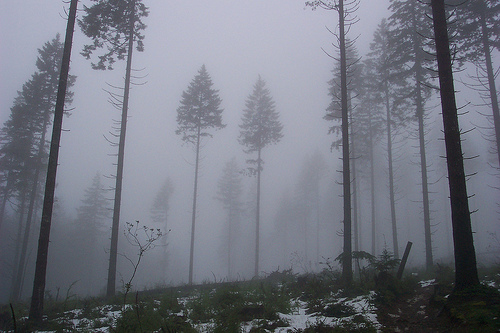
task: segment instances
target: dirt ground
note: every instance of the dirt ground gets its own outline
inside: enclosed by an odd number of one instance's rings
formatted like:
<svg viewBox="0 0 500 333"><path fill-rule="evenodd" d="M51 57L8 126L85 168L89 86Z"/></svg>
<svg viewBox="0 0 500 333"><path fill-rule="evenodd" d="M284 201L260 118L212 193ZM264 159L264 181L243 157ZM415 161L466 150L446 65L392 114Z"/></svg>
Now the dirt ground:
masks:
<svg viewBox="0 0 500 333"><path fill-rule="evenodd" d="M443 305L434 301L435 288L433 284L428 286L419 286L414 294L402 297L398 299L390 304L379 307L378 316L378 320L383 326L382 332L410 332L414 333L455 332L468 332L463 328L459 327L450 320L447 314L443 309Z"/></svg>

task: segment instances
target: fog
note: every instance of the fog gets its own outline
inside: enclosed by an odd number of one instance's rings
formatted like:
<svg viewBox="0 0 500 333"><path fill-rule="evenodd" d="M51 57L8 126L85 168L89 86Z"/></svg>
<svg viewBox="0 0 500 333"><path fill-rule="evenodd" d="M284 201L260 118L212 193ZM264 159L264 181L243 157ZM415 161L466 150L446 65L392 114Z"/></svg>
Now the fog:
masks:
<svg viewBox="0 0 500 333"><path fill-rule="evenodd" d="M259 75L266 81L283 125L283 138L279 144L264 148L261 199L261 274L292 267L298 273L322 269L326 261L332 262L342 251L341 153L329 148L335 137L327 134L330 123L322 119L330 100L327 83L332 77L334 47L337 13L306 8L302 0L179 1L145 0L151 14L145 20L145 52L135 52L133 57L134 83L131 92L127 128L120 228L117 288L131 276L132 266L126 258L136 258L137 249L129 245L123 236L126 222L134 222L168 231L166 248L161 245L146 253L133 284L135 289L187 283L195 152L176 135L176 111L182 95L201 66L205 65L222 100L224 129L214 132L212 138L203 142L199 184L194 267L195 283L228 280L225 256L225 228L226 214L216 196L217 184L226 162L235 157L241 169L246 168L246 156L237 140L245 101ZM125 62L118 62L113 71L95 71L79 52L89 41L76 27L70 73L77 76L70 116L64 118L57 178L56 204L49 251L47 290L53 295L69 290L82 296L103 294L106 283L111 213L94 247L98 256L94 263L85 262L85 256L68 237L85 192L98 172L106 189L114 187L117 148L107 142L121 113L108 102L110 86L123 86ZM0 2L0 122L6 122L16 93L34 72L38 48L65 30L65 5L62 1L4 0ZM472 216L479 264L500 261L498 190L500 184L495 155L490 153L492 144L484 138L488 124L483 115L492 111L483 105L478 93L461 84L475 68L468 64L466 70L457 74L458 103L467 111L460 119L463 130L475 129L465 135L464 150L466 156L479 156L466 162L467 173L477 173L468 180L471 210L478 210ZM409 261L410 266L416 267L425 263L419 158L416 123L400 131L395 140L398 229L400 252L409 240L414 243ZM439 100L435 94L427 104L427 143L434 255L436 262L448 264L453 260L450 213ZM303 224L286 227L278 222L294 219L281 214L300 191L299 178L304 165L318 154L327 165L319 186L320 203ZM254 218L252 214L256 179L242 176L245 212L240 220L235 237L233 279L251 279L254 262ZM381 142L376 146L377 252L392 246L385 144ZM388 16L388 1L362 1L357 14L359 21L349 31L361 56L367 53L374 31L381 19ZM15 218L5 222L0 233L0 302L8 301L16 234ZM358 174L360 250L371 250L370 191L368 172ZM151 221L151 206L162 184L169 177L175 187L171 198L166 228ZM26 276L22 295L26 300L31 294L39 220L37 216L30 241ZM106 193L112 206L113 191ZM166 253L167 267L160 265ZM82 0L78 7L91 4Z"/></svg>

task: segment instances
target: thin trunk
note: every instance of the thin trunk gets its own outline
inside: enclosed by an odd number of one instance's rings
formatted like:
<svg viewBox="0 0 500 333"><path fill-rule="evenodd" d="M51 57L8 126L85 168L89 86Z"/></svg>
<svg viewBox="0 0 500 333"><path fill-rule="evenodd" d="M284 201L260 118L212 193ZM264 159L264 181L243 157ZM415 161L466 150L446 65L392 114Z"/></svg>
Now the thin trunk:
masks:
<svg viewBox="0 0 500 333"><path fill-rule="evenodd" d="M254 277L258 277L259 273L259 263L260 241L260 198L261 176L261 149L259 148L258 152L257 175L257 192L256 215L256 235L255 258L255 262Z"/></svg>
<svg viewBox="0 0 500 333"><path fill-rule="evenodd" d="M369 114L369 142L370 148L369 146L370 158L370 183L371 189L370 187L371 201L371 216L372 226L371 230L372 234L372 255L376 255L376 208L375 185L375 178L374 173L375 165L374 167L373 138L373 131L371 119L371 114Z"/></svg>
<svg viewBox="0 0 500 333"><path fill-rule="evenodd" d="M44 151L46 131L48 126L48 114L44 118L41 137L38 148L37 158L35 172L33 176L32 185L30 193L30 198L26 223L20 258L15 277L15 281L12 301L17 302L21 297L21 290L24 280L24 273L26 256L30 233L36 201L40 174L42 167L42 160Z"/></svg>
<svg viewBox="0 0 500 333"><path fill-rule="evenodd" d="M349 129L348 106L347 75L346 46L344 21L345 23L344 10L344 5L343 0L340 0L338 5L339 19L340 62L341 68L341 95L342 119L343 173L343 189L344 213L343 250L342 279L346 286L350 285L353 279L352 264L352 251L351 210L350 161L349 140Z"/></svg>
<svg viewBox="0 0 500 333"><path fill-rule="evenodd" d="M197 137L196 150L195 173L193 196L192 218L190 249L189 277L189 285L193 285L193 279L194 257L195 230L197 198L198 176L199 164L200 142L201 134L201 129L199 125L198 128Z"/></svg>
<svg viewBox="0 0 500 333"><path fill-rule="evenodd" d="M415 69L416 91L416 112L418 123L419 146L421 170L422 190L422 196L424 219L424 231L426 260L426 269L430 270L433 265L432 240L431 232L430 211L428 181L425 142L424 119L424 104L422 96L422 83L423 79L422 70L421 44L417 43L419 37L415 28L413 39L413 51L415 55ZM416 14L413 10L413 26L416 27Z"/></svg>
<svg viewBox="0 0 500 333"><path fill-rule="evenodd" d="M68 77L73 36L76 14L78 0L71 0L65 39L59 83L53 125L53 129L49 157L47 172L45 191L37 256L32 296L29 315L29 319L34 322L39 323L42 319L44 300L48 252L51 222L55 188L56 182L56 175L60 140L62 128L62 122L64 111L64 106Z"/></svg>
<svg viewBox="0 0 500 333"><path fill-rule="evenodd" d="M126 70L124 94L122 109L121 123L119 143L115 192L112 225L110 252L106 296L111 297L115 295L117 260L118 238L120 218L121 198L123 176L124 158L126 131L130 86L132 57L133 51L135 19L135 1L131 1L131 12L128 41L128 46Z"/></svg>
<svg viewBox="0 0 500 333"><path fill-rule="evenodd" d="M490 98L493 116L495 133L495 138L497 151L497 155L500 168L500 114L497 94L495 82L495 75L492 62L491 56L490 43L488 37L487 27L486 23L485 12L481 10L480 17L481 28L483 48L485 57L486 66L489 88Z"/></svg>
<svg viewBox="0 0 500 333"><path fill-rule="evenodd" d="M3 224L5 213L6 204L9 198L9 193L11 189L11 183L12 179L11 172L8 172L6 183L2 194L2 202L0 206L0 231Z"/></svg>
<svg viewBox="0 0 500 333"><path fill-rule="evenodd" d="M390 201L391 219L393 242L393 248L394 256L397 260L399 258L397 228L396 213L395 204L394 181L393 161L392 150L392 139L391 122L391 118L388 83L385 80L384 87L385 92L386 114L387 138L388 161L389 183Z"/></svg>
<svg viewBox="0 0 500 333"><path fill-rule="evenodd" d="M21 244L22 233L24 224L25 209L26 203L26 198L27 194L25 189L22 189L21 194L20 192L21 200L19 207L19 211L18 228L17 232L15 253L14 257L13 266L14 269L11 284L10 297L12 302L17 302L16 295L16 284L18 279L16 268L20 262Z"/></svg>
<svg viewBox="0 0 500 333"><path fill-rule="evenodd" d="M479 284L469 208L461 142L453 78L453 72L451 60L444 0L432 0L432 6L434 33L437 55L440 90L448 171L452 217L455 263L455 291L462 290Z"/></svg>

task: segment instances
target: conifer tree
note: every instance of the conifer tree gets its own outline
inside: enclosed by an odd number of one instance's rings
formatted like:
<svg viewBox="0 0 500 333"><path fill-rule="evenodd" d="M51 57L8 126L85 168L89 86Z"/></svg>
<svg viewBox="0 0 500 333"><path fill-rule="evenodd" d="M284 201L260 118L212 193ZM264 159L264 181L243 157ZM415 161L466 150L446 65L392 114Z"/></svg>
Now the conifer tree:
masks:
<svg viewBox="0 0 500 333"><path fill-rule="evenodd" d="M95 289L101 275L97 270L102 266L99 259L103 257L104 253L99 251L101 242L105 239L101 237L105 229L105 222L109 215L109 209L108 200L105 195L105 190L101 181L101 177L98 173L93 177L91 185L85 191L81 204L77 209L77 216L75 222L75 237L73 238L76 249L80 254L76 257L82 260L81 264L78 268L81 270L83 287L86 288L89 294Z"/></svg>
<svg viewBox="0 0 500 333"><path fill-rule="evenodd" d="M39 192L47 157L48 155L46 137L56 103L57 90L63 47L58 33L54 39L44 44L43 48L38 50L39 55L36 62L37 71L23 88L21 93L24 106L30 114L30 117L23 126L31 127L32 135L31 150L29 155L26 155L27 160L23 163L25 171L19 176L24 175L18 181L23 185L19 191L20 201L26 203L21 205L27 210L20 212L19 229L24 228L22 238L17 241L19 251L19 260L15 262L15 267L11 300L17 302L21 295L21 287L24 281L24 273L28 246L36 203L40 200ZM72 102L73 93L69 89L66 93L66 106ZM69 75L67 87L71 88L75 80L75 76Z"/></svg>
<svg viewBox="0 0 500 333"><path fill-rule="evenodd" d="M346 286L350 286L353 280L352 261L352 217L351 186L350 153L349 124L349 114L348 67L347 50L352 42L348 42L347 33L356 20L353 14L358 7L359 0L316 0L306 2L306 5L315 9L319 7L324 9L337 11L339 20L338 23L339 31L336 36L340 56L338 60L340 64L340 99L342 144L342 158L343 162L342 173L343 198L344 202L343 207L344 214L343 223L343 243L342 280Z"/></svg>
<svg viewBox="0 0 500 333"><path fill-rule="evenodd" d="M198 72L198 73L191 82L186 91L183 92L180 104L177 110L177 120L178 126L176 132L177 135L182 135L182 140L187 144L193 145L195 149L195 160L194 183L191 229L190 256L189 271L189 284L193 283L194 248L195 240L195 230L197 199L198 183L198 173L199 169L201 144L203 139L212 137L210 130L214 129L217 130L226 127L222 122L222 115L223 109L220 108L221 100L218 94L218 90L212 88L213 84L204 64Z"/></svg>
<svg viewBox="0 0 500 333"><path fill-rule="evenodd" d="M500 52L500 0L476 0L467 2L459 1L452 1L457 2L458 6L453 8L457 11L457 18L454 25L458 35L454 40L461 55L461 60L471 61L477 68L478 83L472 86L480 92L485 101L489 99L489 103L492 110L495 148L500 168L500 110L495 79L498 73L495 69L492 56L495 49Z"/></svg>
<svg viewBox="0 0 500 333"><path fill-rule="evenodd" d="M455 268L455 292L479 285L479 281L476 260L466 185L466 178L464 169L460 130L456 103L452 64L448 31L447 17L444 0L431 0L435 46L436 47L441 101L447 162L454 244Z"/></svg>
<svg viewBox="0 0 500 333"><path fill-rule="evenodd" d="M126 60L125 78L123 96L118 147L118 154L113 215L109 265L108 273L107 296L111 297L115 294L118 241L123 173L127 117L131 78L132 60L134 45L137 51L144 51L142 32L146 27L141 18L148 16L148 8L139 0L126 0L122 1L108 0L91 0L94 4L90 7L84 6L85 14L79 22L82 32L94 42L83 47L82 55L89 59L99 50L105 48L104 53L98 56L98 61L92 64L92 68L99 70L112 69L116 60Z"/></svg>
<svg viewBox="0 0 500 333"><path fill-rule="evenodd" d="M260 76L254 86L252 94L249 95L246 101L240 126L239 142L243 147L244 152L248 154L257 153L257 159L248 159L247 162L250 166L248 169L250 175L257 176L256 220L255 233L255 260L254 277L259 275L260 228L260 207L261 185L261 173L263 168L262 149L270 145L278 143L283 136L282 131L283 127L279 119L279 113L276 111L274 102L264 80Z"/></svg>
<svg viewBox="0 0 500 333"><path fill-rule="evenodd" d="M425 130L425 119L426 115L425 104L430 97L432 84L431 79L432 74L429 68L433 66L431 57L425 55L424 47L429 44L425 36L432 36L432 27L428 15L427 5L423 2L407 0L391 0L390 9L392 13L388 21L387 39L390 46L390 61L386 66L393 67L392 74L395 79L393 80L406 94L405 98L409 99L413 102L407 107L415 110L413 119L417 120L421 177L423 214L426 261L426 266L429 270L433 265L431 220L430 211L429 186L427 164Z"/></svg>
<svg viewBox="0 0 500 333"><path fill-rule="evenodd" d="M227 260L228 278L230 281L233 277L233 252L235 235L235 231L240 220L243 208L241 200L242 190L242 182L237 162L235 158L230 159L222 170L222 174L217 184L217 194L216 198L221 202L226 213L225 233L227 237L225 247L226 256Z"/></svg>
<svg viewBox="0 0 500 333"><path fill-rule="evenodd" d="M67 87L69 79L69 69L75 22L78 0L71 0L70 5L60 72L55 108L46 179L39 239L38 246L34 280L29 315L29 319L34 322L40 323L42 319L45 291L46 274L52 214L54 203L54 194L55 190L59 148L62 129L62 123Z"/></svg>

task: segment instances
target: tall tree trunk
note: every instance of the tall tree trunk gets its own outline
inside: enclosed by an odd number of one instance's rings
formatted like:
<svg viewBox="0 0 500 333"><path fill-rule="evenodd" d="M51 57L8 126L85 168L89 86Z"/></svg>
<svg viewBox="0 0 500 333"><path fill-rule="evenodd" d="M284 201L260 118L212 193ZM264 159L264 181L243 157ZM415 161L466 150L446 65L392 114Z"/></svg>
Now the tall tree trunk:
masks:
<svg viewBox="0 0 500 333"><path fill-rule="evenodd" d="M432 0L431 4L433 17L434 35L436 46L442 110L449 182L454 245L455 265L455 292L479 284L470 215L468 200L461 142L456 103L451 59L444 0Z"/></svg>
<svg viewBox="0 0 500 333"><path fill-rule="evenodd" d="M198 126L197 140L196 147L195 173L193 196L192 217L190 249L189 277L189 285L193 284L194 257L195 232L196 213L197 201L198 174L199 166L200 141L201 137L201 128L202 127Z"/></svg>
<svg viewBox="0 0 500 333"><path fill-rule="evenodd" d="M4 219L5 215L5 211L6 205L10 195L12 178L11 172L8 172L8 173L5 186L3 189L2 197L2 201L0 207L0 231L3 224Z"/></svg>
<svg viewBox="0 0 500 333"><path fill-rule="evenodd" d="M14 280L15 282L12 296L12 301L17 302L21 297L21 290L24 279L24 271L31 226L32 224L39 184L39 179L42 166L42 160L44 151L46 131L48 126L48 115L45 115L42 129L42 133L38 148L35 172L33 176L32 184L30 193L30 197L23 240L22 243L21 254Z"/></svg>
<svg viewBox="0 0 500 333"><path fill-rule="evenodd" d="M376 254L376 208L375 185L375 181L374 168L375 170L374 162L373 131L371 114L369 114L369 137L370 169L370 186L371 202L371 217L372 225L371 223L372 242L371 246L372 252L371 254L375 256Z"/></svg>
<svg viewBox="0 0 500 333"><path fill-rule="evenodd" d="M495 75L492 62L491 55L490 44L488 36L488 32L486 22L485 11L480 11L480 17L481 31L482 41L485 58L486 67L489 89L491 105L492 109L494 124L495 134L495 138L497 151L497 155L499 163L499 169L500 167L500 114L497 94L495 82Z"/></svg>
<svg viewBox="0 0 500 333"><path fill-rule="evenodd" d="M131 1L130 25L129 29L127 59L125 81L120 133L118 152L117 170L116 177L115 192L112 223L112 228L110 252L106 297L111 297L115 295L116 287L117 254L118 244L118 238L120 219L121 197L123 177L124 158L126 131L130 87L132 58L134 38L135 16L135 1Z"/></svg>
<svg viewBox="0 0 500 333"><path fill-rule="evenodd" d="M352 264L352 249L351 212L350 159L349 136L348 100L347 81L347 67L346 52L344 4L343 0L340 0L338 4L339 22L340 61L341 69L341 97L342 119L342 138L343 160L343 195L344 211L343 250L342 279L346 286L351 285L353 279Z"/></svg>
<svg viewBox="0 0 500 333"><path fill-rule="evenodd" d="M354 138L352 107L351 100L351 94L352 93L348 92L348 103L351 132L350 140L352 157L351 161L352 179L352 197L353 223L354 245L354 251L359 251L359 234L358 215L359 211L358 204L357 180L356 175L356 154ZM355 274L357 274L357 266L354 266Z"/></svg>
<svg viewBox="0 0 500 333"><path fill-rule="evenodd" d="M254 277L258 277L259 273L259 264L260 242L260 202L261 180L261 150L259 147L258 152L257 175L257 192L256 215L256 233L255 260Z"/></svg>
<svg viewBox="0 0 500 333"><path fill-rule="evenodd" d="M399 252L397 232L397 225L395 204L394 181L393 161L392 150L391 109L390 111L389 90L387 80L387 75L386 80L384 84L385 101L386 105L386 115L387 137L388 162L389 182L390 205L393 246L394 257L399 259Z"/></svg>
<svg viewBox="0 0 500 333"><path fill-rule="evenodd" d="M32 296L29 315L29 319L34 322L39 323L42 319L44 300L49 241L55 188L59 148L64 110L64 105L66 93L72 44L76 13L78 0L71 0L63 53L57 97L53 125L53 129L48 164L40 232Z"/></svg>
<svg viewBox="0 0 500 333"><path fill-rule="evenodd" d="M16 270L15 270L18 265L20 260L21 246L22 242L21 242L23 231L25 213L26 199L27 195L26 190L23 186L19 195L21 196L21 200L19 204L19 211L18 228L17 232L15 252L13 264L13 273L10 294L10 299L13 303L17 301L16 296L16 285L18 276L16 274Z"/></svg>
<svg viewBox="0 0 500 333"><path fill-rule="evenodd" d="M416 13L414 8L412 15L413 25L415 28L413 39L413 51L415 55L415 66L416 94L415 103L416 101L416 112L418 123L419 149L421 170L422 192L422 196L424 219L424 231L426 260L426 266L427 270L431 269L433 265L433 259L431 233L430 212L428 181L425 143L424 116L424 104L422 94L422 84L423 79L422 70L422 54L421 45L417 42L419 39L418 33L416 27Z"/></svg>

